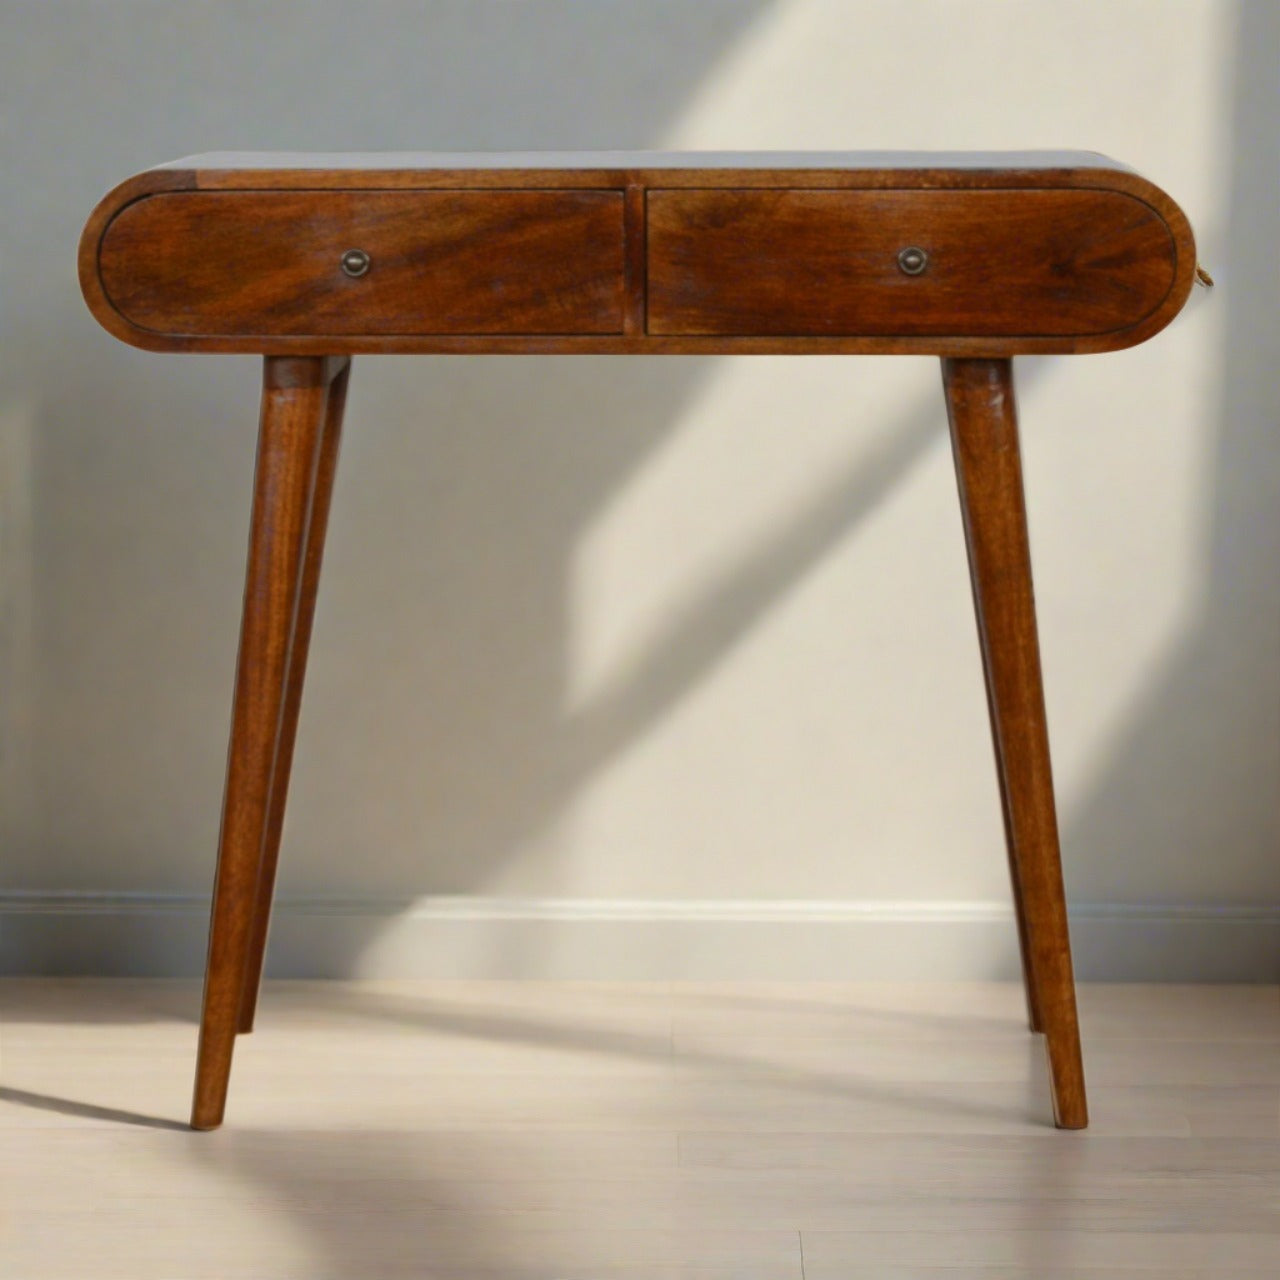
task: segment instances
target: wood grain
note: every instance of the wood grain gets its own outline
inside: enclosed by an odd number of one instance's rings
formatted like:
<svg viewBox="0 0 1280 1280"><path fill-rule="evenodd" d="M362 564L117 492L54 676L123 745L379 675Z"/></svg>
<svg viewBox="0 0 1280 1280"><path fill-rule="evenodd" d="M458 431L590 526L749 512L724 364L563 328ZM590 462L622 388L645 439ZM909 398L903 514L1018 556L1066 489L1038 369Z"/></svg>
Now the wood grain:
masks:
<svg viewBox="0 0 1280 1280"><path fill-rule="evenodd" d="M707 155L707 166L666 153L494 157L423 156L199 156L131 178L101 201L85 226L80 249L81 289L99 322L121 340L150 350L315 355L373 353L510 354L924 354L959 357L1110 351L1147 340L1171 321L1186 301L1195 275L1195 242L1183 210L1153 183L1102 156L1070 153L822 154ZM752 332L663 332L663 299L646 327L649 247L637 214L661 192L663 200L762 199L779 192L886 199L885 210L945 208L959 211L910 228L917 239L962 226L1001 247L1013 262L1014 299L995 289L975 293L978 268L960 244L947 243L932 275L910 280L882 275L882 258L854 291L842 289L832 298L789 299L774 321L752 320ZM804 257L788 235L762 246L749 271L730 253L718 280L699 277L698 289L749 290L756 270L784 279L813 273L815 257L847 273L844 230L836 224L826 244L813 228ZM470 245L470 231L504 217L483 210L536 196L548 201L586 200L579 232L569 236L558 219L525 241L526 220L517 217L501 263ZM216 229L224 252L200 256L189 241L194 229L216 224L220 199L246 210L267 199L292 230L276 228L275 253L259 252L250 227ZM335 276L340 234L365 220L390 239L378 252L407 270L353 281ZM407 212L429 195L454 206L457 214L429 282L415 274L417 234L434 235ZM1045 255L1037 260L1019 229L1030 224ZM665 271L669 303L684 286ZM314 250L296 259L295 233ZM895 240L903 226L880 229Z"/></svg>
<svg viewBox="0 0 1280 1280"><path fill-rule="evenodd" d="M344 360L268 359L264 362L264 386L243 612L232 721L191 1122L194 1129L212 1129L221 1125L252 942L264 836L270 816L272 779L286 698L289 662L302 586L307 527L321 451L330 385L347 364Z"/></svg>
<svg viewBox="0 0 1280 1280"><path fill-rule="evenodd" d="M119 339L150 350L259 353L267 357L249 560L192 1125L216 1128L223 1116L235 1032L253 1027L345 391L345 357L353 353L925 353L942 356L1032 1027L1046 1034L1055 1116L1061 1127L1083 1128L1087 1118L1036 631L1010 363L1013 354L1111 351L1151 338L1181 310L1195 277L1195 244L1185 215L1163 191L1122 165L1086 153L913 155L858 153L686 156L650 153L540 156L198 156L136 176L105 197L87 220L78 255L82 290L95 317ZM897 254L912 245L929 255L924 273L903 273ZM369 254L369 270L353 278L340 268L348 249Z"/></svg>
<svg viewBox="0 0 1280 1280"><path fill-rule="evenodd" d="M345 360L329 384L311 501L307 511L297 610L287 660L285 698L278 729L260 857L257 889L249 945L249 954L237 1031L247 1034L253 1027L268 938L270 917L291 771L334 481L340 446L351 364Z"/></svg>
<svg viewBox="0 0 1280 1280"><path fill-rule="evenodd" d="M1008 360L944 360L943 375L994 739L1032 1018L1046 1036L1056 1122L1063 1128L1084 1128L1087 1110L1039 652L1011 364Z"/></svg>
<svg viewBox="0 0 1280 1280"><path fill-rule="evenodd" d="M110 223L100 248L100 269L105 293L127 322L154 332L186 336L232 336L428 334L545 334L622 333L623 277L623 198L614 192L263 192L165 193L134 202ZM353 279L340 268L343 254L352 248L365 251L372 262L365 275Z"/></svg>
<svg viewBox="0 0 1280 1280"><path fill-rule="evenodd" d="M1168 228L1148 205L1128 195L1093 191L832 191L650 190L648 202L648 330L655 335L727 335L1069 337L1097 336L1133 327L1158 308L1174 283L1175 251ZM906 247L919 247L928 254L928 267L916 276L902 272L897 255Z"/></svg>

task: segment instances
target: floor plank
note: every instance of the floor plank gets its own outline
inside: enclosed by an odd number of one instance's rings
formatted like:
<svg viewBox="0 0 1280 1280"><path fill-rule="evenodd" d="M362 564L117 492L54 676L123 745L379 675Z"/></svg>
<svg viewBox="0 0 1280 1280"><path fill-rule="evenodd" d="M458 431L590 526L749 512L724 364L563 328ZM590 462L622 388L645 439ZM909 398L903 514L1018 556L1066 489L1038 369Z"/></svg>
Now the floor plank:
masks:
<svg viewBox="0 0 1280 1280"><path fill-rule="evenodd" d="M1008 984L269 983L255 1033L238 1042L226 1128L208 1135L186 1129L200 992L194 983L0 980L0 1275L17 1280L224 1278L335 1280L353 1275L460 1280L832 1280L1129 1280L1146 1273L1167 1280L1258 1280L1280 1274L1280 994L1273 987L1081 987L1092 1123L1087 1133L1060 1134L1050 1124L1042 1040L1027 1033L1021 992Z"/></svg>

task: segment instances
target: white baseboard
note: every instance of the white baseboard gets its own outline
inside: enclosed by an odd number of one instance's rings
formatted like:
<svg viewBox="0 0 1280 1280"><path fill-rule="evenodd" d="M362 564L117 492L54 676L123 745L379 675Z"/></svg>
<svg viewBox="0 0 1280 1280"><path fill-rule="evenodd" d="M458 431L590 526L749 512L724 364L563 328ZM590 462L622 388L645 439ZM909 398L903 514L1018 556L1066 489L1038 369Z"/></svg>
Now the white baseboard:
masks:
<svg viewBox="0 0 1280 1280"><path fill-rule="evenodd" d="M1007 980L1018 976L1016 936L1008 904L921 901L585 900L436 897L408 901L281 899L274 911L268 971L277 977L634 979L639 980ZM205 957L208 903L204 897L150 894L0 892L0 975L188 976L200 973ZM1076 973L1083 981L1280 982L1280 906L1236 907L1080 904L1070 907Z"/></svg>

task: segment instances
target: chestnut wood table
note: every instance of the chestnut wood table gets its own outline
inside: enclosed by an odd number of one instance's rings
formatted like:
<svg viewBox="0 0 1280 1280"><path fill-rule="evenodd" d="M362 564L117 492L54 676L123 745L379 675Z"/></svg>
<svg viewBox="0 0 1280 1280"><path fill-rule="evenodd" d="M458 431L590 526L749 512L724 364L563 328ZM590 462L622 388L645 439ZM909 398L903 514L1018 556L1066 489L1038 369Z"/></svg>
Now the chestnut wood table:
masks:
<svg viewBox="0 0 1280 1280"><path fill-rule="evenodd" d="M1056 1124L1082 1129L1087 1113L1036 627L1010 358L1020 353L1101 353L1143 342L1169 323L1186 301L1197 268L1191 229L1175 202L1133 171L1091 152L853 153L205 154L152 169L117 186L91 214L80 245L80 282L93 315L118 339L153 351L258 353L264 356L262 405L246 584L191 1125L210 1130L223 1120L235 1036L253 1025L350 363L354 353L915 354L940 357L978 624L1031 1028L1046 1037Z"/></svg>

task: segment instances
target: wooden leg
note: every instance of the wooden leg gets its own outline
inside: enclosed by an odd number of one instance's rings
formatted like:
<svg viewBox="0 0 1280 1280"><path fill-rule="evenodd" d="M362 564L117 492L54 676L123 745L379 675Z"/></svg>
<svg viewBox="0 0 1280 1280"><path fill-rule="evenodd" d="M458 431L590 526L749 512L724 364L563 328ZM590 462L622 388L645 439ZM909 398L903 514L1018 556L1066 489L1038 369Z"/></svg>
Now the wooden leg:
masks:
<svg viewBox="0 0 1280 1280"><path fill-rule="evenodd" d="M1029 1025L1032 1032L1041 1032L1043 1028L1038 1007L1037 986L1033 972L1033 958L1027 934L1027 914L1010 811L1006 770L1001 751L989 648L986 638L983 603L976 566L974 562L968 498L957 439L948 362L943 361L944 384L953 431L953 449L970 559L972 593L977 621L991 736L998 784L1019 947ZM1009 405L1015 406L1011 381L1009 387ZM1022 504L1022 491L1019 477L1018 500ZM1013 428L1016 433L1016 408Z"/></svg>
<svg viewBox="0 0 1280 1280"><path fill-rule="evenodd" d="M1059 1127L1077 1129L1087 1126L1086 1100L1041 675L1011 364L1008 359L944 359L943 375L980 637L1032 1018L1046 1036L1055 1120Z"/></svg>
<svg viewBox="0 0 1280 1280"><path fill-rule="evenodd" d="M195 1129L214 1129L222 1122L236 1031L241 1010L275 756L284 706L289 657L300 596L308 517L315 487L330 383L346 362L324 358L266 358L264 384L241 634L191 1123Z"/></svg>
<svg viewBox="0 0 1280 1280"><path fill-rule="evenodd" d="M284 707L281 715L260 857L257 891L250 936L250 947L238 1025L240 1034L252 1031L266 950L283 823L327 527L331 495L339 452L350 364L345 361L329 385L313 493L306 528L300 593L287 666Z"/></svg>
<svg viewBox="0 0 1280 1280"><path fill-rule="evenodd" d="M1010 812L1006 771L1000 748L1000 740L988 647L982 632L983 603L978 591L977 577L971 563L971 577L975 614L979 621L980 648L983 667L991 736L1001 805L1005 842L1015 916L1029 1028L1038 1034L1044 1030L1038 1004L1037 985L1033 971L1033 958L1028 937L1027 911ZM962 482L961 501L966 501Z"/></svg>

